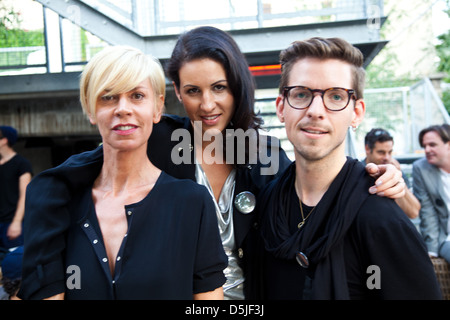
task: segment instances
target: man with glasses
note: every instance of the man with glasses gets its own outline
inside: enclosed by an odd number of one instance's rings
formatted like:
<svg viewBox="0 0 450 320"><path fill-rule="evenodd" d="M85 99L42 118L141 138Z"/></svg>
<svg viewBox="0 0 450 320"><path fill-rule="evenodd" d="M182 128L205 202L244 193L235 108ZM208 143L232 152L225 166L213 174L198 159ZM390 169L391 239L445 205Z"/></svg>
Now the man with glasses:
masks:
<svg viewBox="0 0 450 320"><path fill-rule="evenodd" d="M365 72L362 66L363 54L343 39L312 38L304 41L297 41L281 53L282 72L280 86L280 94L276 100L277 114L281 122L284 122L288 138L294 147L295 161L281 176L270 184L261 195L258 208L261 215L260 227L265 249L262 277L264 298L269 299L441 299L440 291L432 265L421 237L411 222L393 200L369 194L367 191L374 181L364 173L364 166L360 162L345 156L345 140L349 126L355 128L363 121L366 107L363 98Z"/></svg>
<svg viewBox="0 0 450 320"><path fill-rule="evenodd" d="M24 216L25 206L25 194L26 188L32 177L32 168L30 163L27 159L20 155L13 149L18 137L17 130L9 126L0 126L0 252L0 262L8 249L23 245L22 226L22 221Z"/></svg>
<svg viewBox="0 0 450 320"><path fill-rule="evenodd" d="M392 164L399 170L401 170L400 163L392 156L394 143L393 137L385 130L381 128L374 128L367 133L365 137L365 146L366 158L363 162L363 164L369 163L382 164ZM403 174L407 188L405 188L405 196L397 198L396 202L409 218L413 219L418 217L420 208L420 203L409 188L410 188L408 181Z"/></svg>

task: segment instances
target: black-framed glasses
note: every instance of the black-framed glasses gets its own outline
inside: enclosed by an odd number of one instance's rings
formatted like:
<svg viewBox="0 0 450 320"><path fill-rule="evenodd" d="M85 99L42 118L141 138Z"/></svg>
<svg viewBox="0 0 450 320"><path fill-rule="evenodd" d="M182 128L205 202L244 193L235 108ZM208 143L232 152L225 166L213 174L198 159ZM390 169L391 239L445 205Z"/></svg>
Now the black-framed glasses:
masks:
<svg viewBox="0 0 450 320"><path fill-rule="evenodd" d="M302 86L285 86L283 93L288 103L292 108L300 110L308 108L312 103L316 92L320 93L325 107L331 111L340 111L346 108L352 98L356 100L354 89L349 89L337 87L334 87L323 90L319 89L312 89Z"/></svg>

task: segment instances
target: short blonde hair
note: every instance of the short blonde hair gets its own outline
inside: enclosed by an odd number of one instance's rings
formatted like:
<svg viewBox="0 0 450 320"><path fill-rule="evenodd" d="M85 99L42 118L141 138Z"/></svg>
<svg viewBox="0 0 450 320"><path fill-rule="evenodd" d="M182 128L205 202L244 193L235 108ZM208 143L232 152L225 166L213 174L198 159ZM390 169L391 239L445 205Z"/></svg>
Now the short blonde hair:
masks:
<svg viewBox="0 0 450 320"><path fill-rule="evenodd" d="M86 115L95 119L95 115L97 100L100 95L108 90L108 95L113 95L128 92L135 88L144 80L149 79L155 96L155 100L161 96L165 97L165 79L164 72L160 63L157 59L135 48L127 46L109 46L98 53L91 59L82 72L80 80L80 100L83 111ZM156 102L156 106L160 105Z"/></svg>

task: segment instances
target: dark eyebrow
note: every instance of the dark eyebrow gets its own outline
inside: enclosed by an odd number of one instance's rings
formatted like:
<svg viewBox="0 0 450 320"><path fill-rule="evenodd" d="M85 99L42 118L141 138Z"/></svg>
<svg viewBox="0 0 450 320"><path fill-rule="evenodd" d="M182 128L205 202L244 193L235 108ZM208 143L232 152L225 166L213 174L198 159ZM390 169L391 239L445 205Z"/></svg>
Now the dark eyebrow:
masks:
<svg viewBox="0 0 450 320"><path fill-rule="evenodd" d="M221 80L219 80L211 84L211 86L217 85L218 84L222 82L227 82L227 80L225 79ZM198 88L198 86L197 85L187 84L183 86L183 88L190 87Z"/></svg>
<svg viewBox="0 0 450 320"><path fill-rule="evenodd" d="M193 87L197 88L199 86L188 84L187 84L182 87L184 88L189 87Z"/></svg>
<svg viewBox="0 0 450 320"><path fill-rule="evenodd" d="M218 84L222 82L227 82L227 80L223 79L225 80L219 80L211 84L211 86L217 85Z"/></svg>

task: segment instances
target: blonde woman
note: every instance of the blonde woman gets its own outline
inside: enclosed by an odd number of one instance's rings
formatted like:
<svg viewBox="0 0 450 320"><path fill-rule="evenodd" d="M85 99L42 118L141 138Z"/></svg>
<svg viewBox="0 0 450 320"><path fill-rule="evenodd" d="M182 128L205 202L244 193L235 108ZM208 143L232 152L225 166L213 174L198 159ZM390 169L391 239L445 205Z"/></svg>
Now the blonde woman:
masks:
<svg viewBox="0 0 450 320"><path fill-rule="evenodd" d="M147 156L147 145L154 123L159 122L163 108L165 91L165 77L159 62L132 48L120 46L105 48L89 62L82 74L80 82L80 98L83 110L92 124L97 126L103 141L103 160L100 173L92 185L70 195L71 201L61 209L61 214L69 213L65 222L69 228L54 237L53 247L47 250L49 264L34 265L27 257L27 252L32 252L34 240L41 236L28 227L25 231L28 245L25 245L23 284L19 295L23 298L111 299L221 299L223 295L222 285L225 281L223 270L227 264L227 258L221 244L212 200L207 190L192 181L175 179L154 166ZM41 186L31 184L30 189L34 193ZM52 232L52 226L48 226L48 232Z"/></svg>

